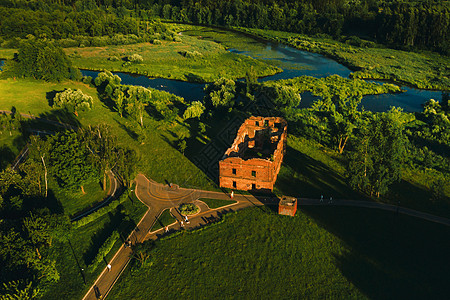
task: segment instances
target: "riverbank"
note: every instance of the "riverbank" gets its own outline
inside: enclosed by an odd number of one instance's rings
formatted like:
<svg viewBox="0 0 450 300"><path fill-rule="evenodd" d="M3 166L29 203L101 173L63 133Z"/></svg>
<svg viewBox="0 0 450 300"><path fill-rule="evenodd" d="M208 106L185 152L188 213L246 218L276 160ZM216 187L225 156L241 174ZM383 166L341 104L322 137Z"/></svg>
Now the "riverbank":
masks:
<svg viewBox="0 0 450 300"><path fill-rule="evenodd" d="M445 66L450 65L450 58L435 53L427 52L417 53L385 48L370 42L362 41L362 47L336 41L331 39L323 38L315 38L308 36L299 34L268 30L241 28L234 28L235 30L256 36L276 43L280 43L288 45L298 49L321 54L340 62L354 71L350 76L354 78L367 79L386 80L392 82L422 89L450 91L450 72Z"/></svg>
<svg viewBox="0 0 450 300"><path fill-rule="evenodd" d="M116 72L127 72L151 77L194 82L211 82L223 77L234 79L244 78L247 71L252 68L258 77L273 75L282 71L280 68L249 57L229 52L220 44L187 36L179 36L178 41L161 41L161 44L142 43L130 45L78 48L66 48L65 51L77 68L89 70L108 70ZM141 62L130 62L129 58L133 55L138 55L142 58Z"/></svg>

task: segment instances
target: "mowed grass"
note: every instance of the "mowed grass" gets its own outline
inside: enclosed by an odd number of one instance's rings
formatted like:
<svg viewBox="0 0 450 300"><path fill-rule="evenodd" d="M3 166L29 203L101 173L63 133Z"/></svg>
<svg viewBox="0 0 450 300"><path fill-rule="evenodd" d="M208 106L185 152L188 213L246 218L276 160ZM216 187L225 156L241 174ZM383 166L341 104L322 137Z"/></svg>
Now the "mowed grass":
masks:
<svg viewBox="0 0 450 300"><path fill-rule="evenodd" d="M171 224L175 222L176 220L171 214L169 209L167 209L162 212L162 213L158 218L154 225L152 227L150 231L155 231Z"/></svg>
<svg viewBox="0 0 450 300"><path fill-rule="evenodd" d="M163 41L160 45L148 43L139 43L141 44L80 48L69 48L65 49L75 66L82 69L99 70L106 69L112 71L130 72L147 76L189 81L211 82L221 77L235 79L245 77L246 71L252 67L258 76L264 76L276 74L280 69L249 57L229 52L221 45L212 41L198 39L190 36L179 36L179 42ZM142 55L143 63L126 64L127 57L133 54ZM113 61L108 58L114 56L120 60ZM184 55L187 51L193 55Z"/></svg>
<svg viewBox="0 0 450 300"><path fill-rule="evenodd" d="M238 201L232 200L226 200L216 199L200 198L199 200L207 204L209 208L213 209L229 205L236 203Z"/></svg>
<svg viewBox="0 0 450 300"><path fill-rule="evenodd" d="M66 190L59 187L55 181L51 180L50 183L50 187L55 195L56 199L60 201L66 215L73 216L89 208L99 202L103 201L106 197L109 190L110 184L108 179L107 184L106 190L103 190L98 179L90 179L84 186L85 195L82 193L81 189L70 190Z"/></svg>
<svg viewBox="0 0 450 300"><path fill-rule="evenodd" d="M14 106L19 112L29 114L38 115L44 112L50 111L49 100L54 94L54 92L62 91L66 88L77 89L81 89L84 93L95 97L97 93L95 88L90 87L80 82L72 81L65 81L57 83L47 82L30 79L14 79L10 78L6 79L0 80L0 110L10 110Z"/></svg>
<svg viewBox="0 0 450 300"><path fill-rule="evenodd" d="M445 66L450 66L450 57L444 56L430 52L411 52L385 48L378 45L371 48L359 47L325 38L316 38L300 34L269 30L255 29L239 28L239 30L264 38L289 45L299 49L317 53L330 57L357 71L352 74L354 78L387 80L412 86L424 89L433 89L450 90L450 69Z"/></svg>
<svg viewBox="0 0 450 300"><path fill-rule="evenodd" d="M450 243L447 238L450 228L424 222L419 220L375 210L329 207L308 208L305 214L300 206L300 213L295 217L280 216L266 208L253 208L226 215L226 220L222 224L199 231L189 232L158 242L152 256L153 265L138 271L127 269L108 296L112 299L170 299L174 298L205 299L245 298L250 299L328 299L371 298L375 299L398 298L438 298L448 292L446 269L450 266L447 253L450 249Z"/></svg>

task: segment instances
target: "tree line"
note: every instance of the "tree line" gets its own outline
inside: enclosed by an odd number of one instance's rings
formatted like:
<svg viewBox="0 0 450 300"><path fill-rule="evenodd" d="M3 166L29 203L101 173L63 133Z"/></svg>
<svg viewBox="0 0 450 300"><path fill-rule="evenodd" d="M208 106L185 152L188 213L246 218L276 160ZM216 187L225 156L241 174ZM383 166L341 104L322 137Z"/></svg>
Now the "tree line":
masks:
<svg viewBox="0 0 450 300"><path fill-rule="evenodd" d="M31 299L37 297L45 292L47 285L58 281L60 277L55 260L51 259L50 250L54 241L66 242L71 233L71 225L68 217L63 211L49 186L49 181L52 180L67 191L81 190L84 194L83 186L86 182L95 179L101 181L104 189L106 188L107 172L112 169L128 186L135 174L136 152L117 145L117 140L107 125L98 125L93 127L81 128L77 131L62 131L53 136L44 137L30 136L28 158L16 169L8 168L0 171L0 262L2 266L0 273L1 293L15 299Z"/></svg>
<svg viewBox="0 0 450 300"><path fill-rule="evenodd" d="M450 6L448 1L418 1L366 0L362 1L326 0L279 0L253 1L247 0L217 1L205 0L198 1L188 0L79 0L75 1L51 0L42 1L2 0L0 4L0 30L3 40L18 37L24 38L28 34L59 39L78 35L93 36L113 35L114 33L144 35L148 20L158 17L175 21L209 25L234 26L279 30L309 34L326 34L338 39L343 35L359 35L388 45L407 49L412 48L426 49L448 54L450 42Z"/></svg>

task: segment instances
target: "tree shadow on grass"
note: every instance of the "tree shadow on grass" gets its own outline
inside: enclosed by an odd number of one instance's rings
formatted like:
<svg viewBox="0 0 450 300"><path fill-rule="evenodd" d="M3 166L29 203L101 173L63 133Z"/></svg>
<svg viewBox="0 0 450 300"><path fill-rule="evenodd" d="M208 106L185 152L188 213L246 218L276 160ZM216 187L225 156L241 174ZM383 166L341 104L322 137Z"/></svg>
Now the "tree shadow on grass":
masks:
<svg viewBox="0 0 450 300"><path fill-rule="evenodd" d="M127 125L122 123L117 120L114 120L119 126L122 129L134 140L136 141L138 138L138 134L133 130L131 126L127 126Z"/></svg>
<svg viewBox="0 0 450 300"><path fill-rule="evenodd" d="M83 255L83 259L85 264L87 265L91 264L93 260L97 254L100 248L112 233L116 229L118 224L124 219L125 215L121 212L120 205L115 213L108 213L110 221L105 224L102 229L97 230L96 234L92 236L91 240L91 244L89 248Z"/></svg>
<svg viewBox="0 0 450 300"><path fill-rule="evenodd" d="M396 213L370 209L342 207L303 207L302 211L317 221L319 225L343 241L348 247L350 251L335 255L335 263L345 277L367 296L372 299L443 299L447 297L450 291L448 283L448 270L450 266L450 258L448 254L450 250L450 227L432 223Z"/></svg>
<svg viewBox="0 0 450 300"><path fill-rule="evenodd" d="M77 128L81 127L81 123L80 122L77 118L74 113L68 112L67 110L63 109L53 109L53 110L39 114L39 118L41 118L39 121L66 128L66 129L70 129L70 127L64 125L67 124ZM64 123L62 124L57 124L59 123Z"/></svg>
<svg viewBox="0 0 450 300"><path fill-rule="evenodd" d="M286 154L284 158L283 164L277 179L276 186L277 190L286 195L301 197L318 198L322 195L326 198L332 197L334 198L361 199L368 198L363 195L355 191L348 186L344 177L338 174L323 163L312 158L304 154L293 148L288 146Z"/></svg>
<svg viewBox="0 0 450 300"><path fill-rule="evenodd" d="M443 195L438 199L433 199L433 192L421 186L417 185L405 180L402 180L391 185L389 191L383 199L383 201L397 206L399 200L401 206L405 206L413 209L430 213L446 217L450 217L450 198Z"/></svg>
<svg viewBox="0 0 450 300"><path fill-rule="evenodd" d="M9 147L5 145L1 145L0 148L0 170L3 170L9 164L13 162L15 158L15 154L14 153Z"/></svg>
<svg viewBox="0 0 450 300"><path fill-rule="evenodd" d="M64 91L65 89L63 90L53 90L49 92L46 92L46 98L49 106L52 107L53 107L54 103L54 99L57 93L60 93Z"/></svg>

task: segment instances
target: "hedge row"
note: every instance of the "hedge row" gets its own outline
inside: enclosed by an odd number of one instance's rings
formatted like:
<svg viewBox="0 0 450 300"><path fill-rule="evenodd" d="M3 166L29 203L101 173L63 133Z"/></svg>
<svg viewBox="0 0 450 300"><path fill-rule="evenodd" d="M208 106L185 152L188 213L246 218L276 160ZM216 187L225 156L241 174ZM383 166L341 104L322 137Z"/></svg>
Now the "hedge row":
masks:
<svg viewBox="0 0 450 300"><path fill-rule="evenodd" d="M90 272L94 271L96 267L104 258L110 252L118 238L120 237L119 233L117 231L113 231L112 233L103 244L99 249L97 254L90 265L89 264L88 268Z"/></svg>
<svg viewBox="0 0 450 300"><path fill-rule="evenodd" d="M74 228L78 228L85 225L114 210L121 204L127 200L129 196L130 192L125 191L119 198L112 201L107 205L88 215L78 220L72 222L72 227Z"/></svg>

